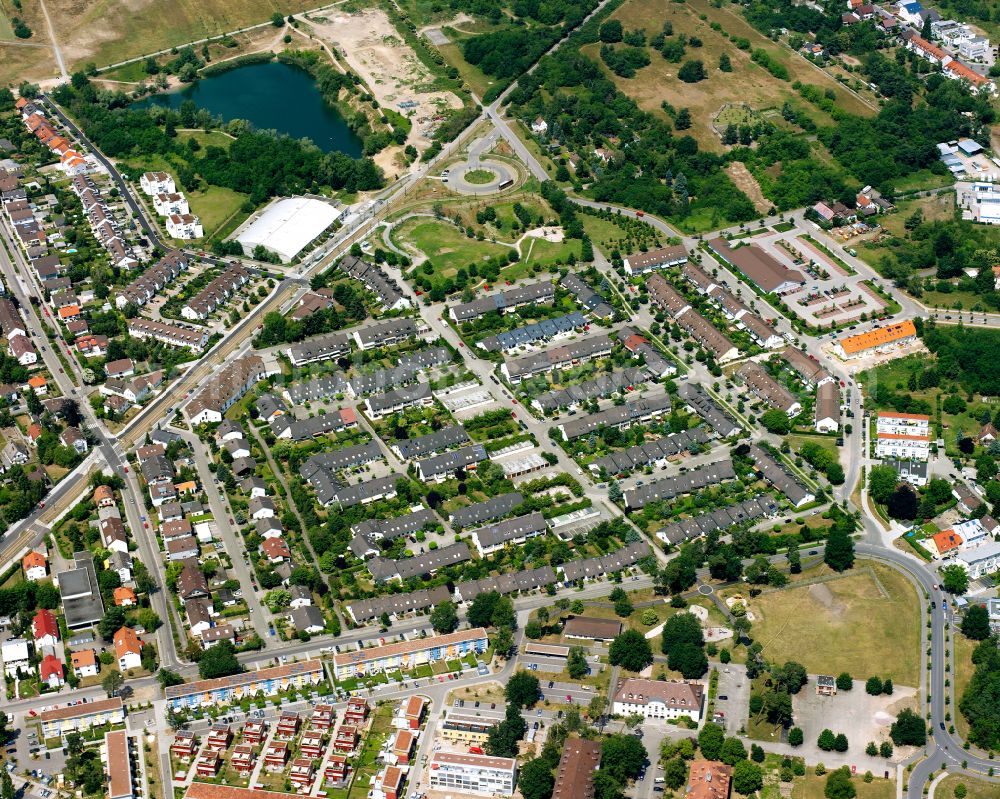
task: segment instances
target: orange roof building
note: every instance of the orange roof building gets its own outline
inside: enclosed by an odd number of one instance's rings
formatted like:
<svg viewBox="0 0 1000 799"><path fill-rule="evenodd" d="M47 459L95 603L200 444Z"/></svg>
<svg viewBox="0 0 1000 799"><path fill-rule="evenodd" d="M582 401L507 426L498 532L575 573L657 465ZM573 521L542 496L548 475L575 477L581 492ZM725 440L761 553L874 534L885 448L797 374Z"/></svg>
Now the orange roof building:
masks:
<svg viewBox="0 0 1000 799"><path fill-rule="evenodd" d="M28 383L29 387L37 391L41 388L44 389L47 385L46 379L40 375L36 375L29 378Z"/></svg>
<svg viewBox="0 0 1000 799"><path fill-rule="evenodd" d="M941 558L958 549L963 543L963 538L951 529L949 529L938 533L924 541L928 547L937 557Z"/></svg>
<svg viewBox="0 0 1000 799"><path fill-rule="evenodd" d="M137 598L135 592L130 588L126 586L122 586L114 589L114 601L116 606L133 606L137 604Z"/></svg>
<svg viewBox="0 0 1000 799"><path fill-rule="evenodd" d="M93 501L98 507L102 507L115 504L114 494L112 488L106 485L100 485L95 488L93 495Z"/></svg>
<svg viewBox="0 0 1000 799"><path fill-rule="evenodd" d="M908 342L916 337L916 329L912 320L905 320L901 322L895 323L860 334L843 338L839 340L837 345L838 355L847 359L858 357L869 353L873 351Z"/></svg>
<svg viewBox="0 0 1000 799"><path fill-rule="evenodd" d="M91 649L86 649L71 653L71 664L77 676L90 676L97 673L98 669L98 660L95 650Z"/></svg>
<svg viewBox="0 0 1000 799"><path fill-rule="evenodd" d="M47 576L47 560L45 555L39 552L32 550L25 555L22 560L22 568L27 579L32 581L36 580L43 579Z"/></svg>
<svg viewBox="0 0 1000 799"><path fill-rule="evenodd" d="M79 305L70 305L59 309L58 314L61 319L72 319L78 317L80 314L80 309Z"/></svg>
<svg viewBox="0 0 1000 799"><path fill-rule="evenodd" d="M686 799L728 799L732 772L732 768L725 764L717 761L696 760L691 762Z"/></svg>
<svg viewBox="0 0 1000 799"><path fill-rule="evenodd" d="M133 629L123 626L114 635L113 641L119 666L123 671L128 669L137 668L141 665L141 656L143 643Z"/></svg>

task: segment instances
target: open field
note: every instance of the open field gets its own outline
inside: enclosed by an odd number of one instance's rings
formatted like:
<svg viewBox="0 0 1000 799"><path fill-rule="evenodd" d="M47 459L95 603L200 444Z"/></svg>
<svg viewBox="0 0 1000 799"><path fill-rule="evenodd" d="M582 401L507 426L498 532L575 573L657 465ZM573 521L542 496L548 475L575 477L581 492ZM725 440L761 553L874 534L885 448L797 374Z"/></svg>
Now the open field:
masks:
<svg viewBox="0 0 1000 799"><path fill-rule="evenodd" d="M749 602L754 615L753 638L763 644L765 656L773 662L800 661L810 673L836 674L845 671L860 679L873 675L892 678L897 684L915 686L919 681L920 621L918 597L908 580L893 569L871 561L858 560L853 571L822 582L765 592ZM817 575L835 575L826 566Z"/></svg>
<svg viewBox="0 0 1000 799"><path fill-rule="evenodd" d="M651 65L639 70L634 78L626 79L607 73L618 87L646 110L661 114L661 103L665 100L677 108L689 107L693 123L689 132L704 148L721 152L723 148L719 135L713 130L712 121L726 103L747 104L756 111L780 107L785 100L792 100L819 124L832 124L832 118L799 98L790 85L796 80L835 91L839 106L852 113L869 115L874 112L834 80L788 50L768 40L735 13L714 7L706 0L691 0L682 4L659 0L628 0L611 16L622 21L626 30L645 28L649 37L658 33L651 21L672 23L675 38L681 34L701 39L703 47L688 47L680 63L667 62L659 53L650 51ZM749 39L752 49L763 48L776 61L788 68L790 79L787 83L775 78L719 32L709 27L714 21L731 36ZM704 61L708 79L692 84L685 83L676 78L680 66L690 58ZM733 73L723 73L718 69L719 55L727 52L733 64ZM600 64L599 43L581 49Z"/></svg>
<svg viewBox="0 0 1000 799"><path fill-rule="evenodd" d="M957 732L963 739L967 737L969 730L969 725L963 714L957 709L966 688L973 676L975 670L971 658L977 642L967 638L956 630L953 634L954 648L954 662L955 670L953 678L954 702L955 710L953 714L954 724Z"/></svg>
<svg viewBox="0 0 1000 799"><path fill-rule="evenodd" d="M857 799L892 799L896 794L894 781L883 779L876 779L869 783L864 783L860 774L851 780L857 792ZM794 779L791 795L792 799L824 799L824 792L827 776L817 776L811 771L804 777ZM940 787L938 795L944 799L945 795L940 793ZM951 799L951 793L947 799Z"/></svg>
<svg viewBox="0 0 1000 799"><path fill-rule="evenodd" d="M1000 787L995 783L989 783L964 774L954 774L947 777L938 784L935 790L935 799L955 799L955 789L960 783L966 787L966 799L994 799L1000 791Z"/></svg>
<svg viewBox="0 0 1000 799"><path fill-rule="evenodd" d="M453 276L459 268L482 261L497 255L504 255L509 251L508 247L487 241L481 241L467 237L453 225L447 222L420 218L410 218L393 231L393 238L397 245L417 250L425 254L434 266L436 272L445 277Z"/></svg>
<svg viewBox="0 0 1000 799"><path fill-rule="evenodd" d="M235 216L239 216L241 222L248 214L240 210L248 195L223 187L208 186L204 189L188 192L187 196L192 212L197 214L201 220L206 238L213 236L222 225Z"/></svg>
<svg viewBox="0 0 1000 799"><path fill-rule="evenodd" d="M90 61L102 66L211 36L216 36L248 26L268 22L273 13L294 14L317 6L316 0L243 0L237 3L218 0L89 0L82 4L69 0L48 0L47 5L66 59L71 69Z"/></svg>
<svg viewBox="0 0 1000 799"><path fill-rule="evenodd" d="M11 11L4 2L0 2L0 41L16 41L13 31L12 26L10 21Z"/></svg>

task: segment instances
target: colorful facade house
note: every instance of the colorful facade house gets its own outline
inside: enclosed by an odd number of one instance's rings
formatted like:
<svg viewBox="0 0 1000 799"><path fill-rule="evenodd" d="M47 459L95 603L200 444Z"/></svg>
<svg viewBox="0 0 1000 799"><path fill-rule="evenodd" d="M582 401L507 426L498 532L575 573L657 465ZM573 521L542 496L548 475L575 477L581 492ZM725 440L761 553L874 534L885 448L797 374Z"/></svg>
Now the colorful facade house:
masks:
<svg viewBox="0 0 1000 799"><path fill-rule="evenodd" d="M471 653L480 654L488 648L488 641L485 629L478 628L443 635L374 647L334 655L335 678L344 679L359 675L398 669L410 670L417 666L461 657Z"/></svg>
<svg viewBox="0 0 1000 799"><path fill-rule="evenodd" d="M175 710L203 706L222 705L259 695L271 696L288 690L318 685L325 679L322 663L318 659L278 666L216 679L204 680L165 688L165 693L168 706Z"/></svg>

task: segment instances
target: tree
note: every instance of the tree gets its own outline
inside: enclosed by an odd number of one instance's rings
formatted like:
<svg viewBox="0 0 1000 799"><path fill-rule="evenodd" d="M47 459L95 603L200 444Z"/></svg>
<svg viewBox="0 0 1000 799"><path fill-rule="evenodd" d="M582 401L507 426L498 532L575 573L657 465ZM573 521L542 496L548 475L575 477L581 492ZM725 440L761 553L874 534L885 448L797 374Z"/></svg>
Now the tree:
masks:
<svg viewBox="0 0 1000 799"><path fill-rule="evenodd" d="M586 675L589 669L586 657L586 651L581 647L572 647L569 652L567 659L567 670L570 676L574 679L580 679Z"/></svg>
<svg viewBox="0 0 1000 799"><path fill-rule="evenodd" d="M692 644L701 648L704 644L704 638L700 622L693 614L686 612L676 614L668 619L665 623L661 640L661 649L664 654L669 654L675 646L682 644Z"/></svg>
<svg viewBox="0 0 1000 799"><path fill-rule="evenodd" d="M595 795L595 799L622 799L623 795L622 785L614 778L610 772L604 769L599 769L594 773L593 782Z"/></svg>
<svg viewBox="0 0 1000 799"><path fill-rule="evenodd" d="M781 410L775 409L770 409L761 415L760 421L767 431L779 435L785 435L791 430L791 423L787 414Z"/></svg>
<svg viewBox="0 0 1000 799"><path fill-rule="evenodd" d="M284 27L285 23L285 20L283 16L280 12L275 12L271 18L271 22L273 26L279 28Z"/></svg>
<svg viewBox="0 0 1000 799"><path fill-rule="evenodd" d="M723 728L713 722L706 722L698 736L698 745L704 759L709 760L719 760L725 740L725 733Z"/></svg>
<svg viewBox="0 0 1000 799"><path fill-rule="evenodd" d="M852 568L855 558L855 548L851 533L846 524L842 524L838 521L830 529L824 553L824 562L836 571L842 572Z"/></svg>
<svg viewBox="0 0 1000 799"><path fill-rule="evenodd" d="M674 126L676 130L686 130L691 128L692 124L692 119L690 110L686 107L680 109L674 119Z"/></svg>
<svg viewBox="0 0 1000 799"><path fill-rule="evenodd" d="M748 760L744 760L737 763L733 769L733 780L732 782L734 790L743 795L748 796L763 787L763 779L761 767L754 763Z"/></svg>
<svg viewBox="0 0 1000 799"><path fill-rule="evenodd" d="M849 742L846 735L842 733L836 735L834 746L834 750L838 752L846 752L849 747Z"/></svg>
<svg viewBox="0 0 1000 799"><path fill-rule="evenodd" d="M2 773L2 779L0 779L0 799L15 799L16 794L10 772L4 769Z"/></svg>
<svg viewBox="0 0 1000 799"><path fill-rule="evenodd" d="M865 752L869 757L874 757L878 756L879 749L875 742L869 742L866 747Z"/></svg>
<svg viewBox="0 0 1000 799"><path fill-rule="evenodd" d="M801 728L794 727L789 730L788 737L788 744L794 747L801 746L804 742L804 734Z"/></svg>
<svg viewBox="0 0 1000 799"><path fill-rule="evenodd" d="M554 786L554 782L551 765L542 757L527 761L520 769L518 784L524 799L550 799Z"/></svg>
<svg viewBox="0 0 1000 799"><path fill-rule="evenodd" d="M228 641L221 641L205 651L198 662L199 675L203 679L212 679L239 673L242 668L236 656L236 652L232 643Z"/></svg>
<svg viewBox="0 0 1000 799"><path fill-rule="evenodd" d="M602 770L607 770L619 783L624 784L630 779L635 779L641 772L646 762L646 751L641 741L633 735L615 734L605 738L602 744Z"/></svg>
<svg viewBox="0 0 1000 799"><path fill-rule="evenodd" d="M856 790L852 782L850 771L846 766L829 772L824 789L824 796L828 799L853 799L856 795Z"/></svg>
<svg viewBox="0 0 1000 799"><path fill-rule="evenodd" d="M685 62L680 69L678 73L678 78L684 82L689 83L696 83L706 78L706 72L702 60L693 59Z"/></svg>
<svg viewBox="0 0 1000 799"><path fill-rule="evenodd" d="M157 671L156 676L158 681L164 689L171 686L183 684L184 680L179 674L168 669L162 668Z"/></svg>
<svg viewBox="0 0 1000 799"><path fill-rule="evenodd" d="M497 602L501 597L500 593L496 591L489 591L478 595L474 598L467 611L467 621L473 627L487 627L492 625L492 618Z"/></svg>
<svg viewBox="0 0 1000 799"><path fill-rule="evenodd" d="M608 43L614 43L621 42L623 37L623 30L621 21L612 19L605 22L600 26L598 34L601 42Z"/></svg>
<svg viewBox="0 0 1000 799"><path fill-rule="evenodd" d="M916 519L919 507L918 499L914 490L907 484L899 484L887 502L887 511L892 518L904 520L912 520Z"/></svg>
<svg viewBox="0 0 1000 799"><path fill-rule="evenodd" d="M505 690L505 695L508 703L518 708L526 708L531 707L537 702L539 694L539 680L529 672L521 670L515 673L508 681Z"/></svg>
<svg viewBox="0 0 1000 799"><path fill-rule="evenodd" d="M459 621L457 613L456 606L451 602L445 601L434 607L430 617L431 625L434 630L439 633L444 634L453 632L458 626Z"/></svg>
<svg viewBox="0 0 1000 799"><path fill-rule="evenodd" d="M493 646L497 655L506 658L514 646L513 631L508 627L499 627L493 637Z"/></svg>
<svg viewBox="0 0 1000 799"><path fill-rule="evenodd" d="M733 69L729 55L726 53L721 53L719 60L719 70L728 73L733 71Z"/></svg>
<svg viewBox="0 0 1000 799"><path fill-rule="evenodd" d="M839 691L850 691L853 687L853 680L850 674L846 672L842 672L836 679L836 686Z"/></svg>
<svg viewBox="0 0 1000 799"><path fill-rule="evenodd" d="M688 767L685 761L680 757L674 757L667 760L664 765L662 778L667 789L676 790L682 787L686 782L688 774Z"/></svg>
<svg viewBox="0 0 1000 799"><path fill-rule="evenodd" d="M890 729L890 736L894 744L898 746L908 745L913 746L922 746L926 743L927 731L923 719L911 709L907 708L900 712Z"/></svg>
<svg viewBox="0 0 1000 799"><path fill-rule="evenodd" d="M764 762L766 756L763 748L756 744L752 744L751 749L750 758L755 762L760 763Z"/></svg>
<svg viewBox="0 0 1000 799"><path fill-rule="evenodd" d="M518 743L523 737L527 729L527 724L522 717L520 708L513 704L509 703L506 710L505 719L492 727L489 732L486 748L488 754L499 757L515 757L518 752Z"/></svg>
<svg viewBox="0 0 1000 799"><path fill-rule="evenodd" d="M975 640L983 640L989 637L991 633L989 621L989 614L985 606L977 604L972 604L965 612L961 625L961 631L968 638Z"/></svg>
<svg viewBox="0 0 1000 799"><path fill-rule="evenodd" d="M116 632L124 626L126 618L125 612L123 608L117 606L107 607L104 615L99 623L98 628L102 638L106 641L112 641Z"/></svg>
<svg viewBox="0 0 1000 799"><path fill-rule="evenodd" d="M808 681L808 675L804 666L798 662L792 661L787 661L783 666L772 671L772 677L776 684L783 687L790 694L797 694Z"/></svg>
<svg viewBox="0 0 1000 799"><path fill-rule="evenodd" d="M720 754L719 759L728 765L733 766L737 763L747 759L747 751L741 740L735 737L727 737L724 742Z"/></svg>
<svg viewBox="0 0 1000 799"><path fill-rule="evenodd" d="M881 695L883 688L883 684L881 679L876 676L871 676L866 682L866 692L871 695Z"/></svg>
<svg viewBox="0 0 1000 799"><path fill-rule="evenodd" d="M872 467L869 474L868 487L869 494L876 503L883 505L887 504L899 482L898 472L891 466L877 465Z"/></svg>
<svg viewBox="0 0 1000 799"><path fill-rule="evenodd" d="M125 682L124 677L118 670L109 670L102 679L101 684L102 688L107 694L109 698L117 696Z"/></svg>
<svg viewBox="0 0 1000 799"><path fill-rule="evenodd" d="M609 649L609 660L612 665L621 666L630 671L637 672L641 671L653 662L653 655L650 643L639 631L629 629L624 631L614 639Z"/></svg>
<svg viewBox="0 0 1000 799"><path fill-rule="evenodd" d="M949 592L956 595L964 594L968 588L969 582L969 577L965 568L958 564L951 564L941 569L942 583L943 587Z"/></svg>
<svg viewBox="0 0 1000 799"><path fill-rule="evenodd" d="M824 751L833 751L836 741L836 737L832 730L827 728L822 730L817 740L817 746Z"/></svg>
<svg viewBox="0 0 1000 799"><path fill-rule="evenodd" d="M674 646L668 657L668 665L671 670L678 671L682 674L684 678L690 680L699 678L705 673L708 667L708 660L703 648L689 643L684 643Z"/></svg>
<svg viewBox="0 0 1000 799"><path fill-rule="evenodd" d="M879 752L880 756L887 759L891 757L893 753L893 747L890 741L883 741L879 748Z"/></svg>
<svg viewBox="0 0 1000 799"><path fill-rule="evenodd" d="M954 793L955 799L964 799L967 795L967 789L964 783L959 783L955 786Z"/></svg>

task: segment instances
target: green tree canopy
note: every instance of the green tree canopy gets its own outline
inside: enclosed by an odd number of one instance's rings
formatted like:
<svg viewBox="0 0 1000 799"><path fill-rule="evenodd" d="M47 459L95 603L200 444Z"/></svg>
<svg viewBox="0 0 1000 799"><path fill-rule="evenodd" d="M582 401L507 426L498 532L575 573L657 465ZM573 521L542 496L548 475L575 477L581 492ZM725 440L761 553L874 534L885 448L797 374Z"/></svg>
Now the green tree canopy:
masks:
<svg viewBox="0 0 1000 799"><path fill-rule="evenodd" d="M616 636L609 649L609 660L611 664L621 666L629 671L638 672L643 670L653 662L653 655L650 643L641 633L635 630L629 629Z"/></svg>
<svg viewBox="0 0 1000 799"><path fill-rule="evenodd" d="M508 680L505 690L505 696L508 703L518 708L526 708L531 707L537 702L539 695L539 681L534 675L527 671L519 670Z"/></svg>

